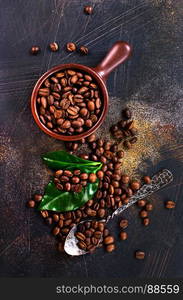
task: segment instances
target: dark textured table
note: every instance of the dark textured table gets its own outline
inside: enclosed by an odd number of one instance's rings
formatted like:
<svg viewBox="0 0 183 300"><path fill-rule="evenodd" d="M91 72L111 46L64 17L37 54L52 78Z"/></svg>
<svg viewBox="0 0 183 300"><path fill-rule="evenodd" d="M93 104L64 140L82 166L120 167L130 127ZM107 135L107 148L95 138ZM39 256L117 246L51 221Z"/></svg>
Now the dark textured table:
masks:
<svg viewBox="0 0 183 300"><path fill-rule="evenodd" d="M35 276L50 277L103 278L166 278L183 277L183 206L182 167L183 155L181 141L182 124L181 119L182 108L181 104L182 94L182 23L183 2L178 0L171 1L155 0L93 0L89 1L75 0L9 0L1 1L0 78L0 137L0 167L1 171L0 184L1 188L0 207L0 276L31 277ZM27 209L25 203L35 191L42 191L49 178L49 171L41 162L40 155L45 152L63 148L63 143L53 139L41 132L34 122L30 111L29 100L33 86L40 75L53 66L62 63L75 62L95 66L102 58L108 49L117 40L126 40L133 46L133 55L131 59L112 73L108 81L108 87L111 98L108 120L119 117L119 106L123 107L128 102L134 103L134 112L140 103L151 110L156 107L154 114L168 114L168 118L174 129L174 140L163 144L160 150L160 158L152 162L149 157L144 172L151 174L164 167L168 168L174 173L174 183L151 198L155 207L151 215L151 225L144 229L137 215L137 211L134 207L124 213L130 224L128 231L129 238L125 243L117 241L117 250L108 255L101 249L93 254L81 257L71 257L58 253L55 248L55 239L49 234L49 228L45 225L37 212ZM81 56L77 53L70 54L65 51L64 46L68 41L73 41L80 45L87 45L91 53L87 56ZM83 6L86 2L94 5L94 13L91 17L83 14ZM133 255L136 248L146 251L146 259L142 261L135 260ZM165 210L163 202L168 199L176 201L176 210ZM29 48L35 44L40 45L42 51L38 56L29 55ZM56 40L60 46L59 52L53 53L48 50L48 44ZM117 220L111 224L112 231L117 232ZM103 131L108 125L106 121L99 132Z"/></svg>

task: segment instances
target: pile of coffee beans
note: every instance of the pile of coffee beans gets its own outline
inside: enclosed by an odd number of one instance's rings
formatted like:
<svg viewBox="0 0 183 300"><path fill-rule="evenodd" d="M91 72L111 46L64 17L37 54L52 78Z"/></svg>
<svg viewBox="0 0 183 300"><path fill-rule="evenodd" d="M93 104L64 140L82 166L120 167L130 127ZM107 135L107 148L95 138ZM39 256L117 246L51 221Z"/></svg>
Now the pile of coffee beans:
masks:
<svg viewBox="0 0 183 300"><path fill-rule="evenodd" d="M96 221L88 221L82 223L77 226L77 230L75 234L75 236L78 240L78 242L77 244L80 249L91 252L91 253L95 251L96 248L99 244L103 235L104 230L105 226L105 223Z"/></svg>
<svg viewBox="0 0 183 300"><path fill-rule="evenodd" d="M53 74L48 78L44 82L38 91L37 102L37 109L40 120L48 129L58 134L69 135L76 135L88 130L90 128L97 122L101 114L102 104L99 87L92 76L84 72L72 69L67 69Z"/></svg>
<svg viewBox="0 0 183 300"><path fill-rule="evenodd" d="M123 141L123 145L125 149L130 149L137 141L138 130L137 129L134 124L134 120L130 119L132 118L132 113L129 108L126 108L126 109L122 111L123 119L122 119L110 128L112 136L119 142Z"/></svg>
<svg viewBox="0 0 183 300"><path fill-rule="evenodd" d="M92 173L88 174L87 173L83 173L78 169L77 169L73 171L68 170L64 170L60 169L62 170L57 170L54 175L54 182L57 188L57 189L65 191L70 192L70 191L79 193L80 192L81 192L83 187L87 187L85 186L89 183L87 182L94 183L95 183L97 179L97 178L96 174Z"/></svg>

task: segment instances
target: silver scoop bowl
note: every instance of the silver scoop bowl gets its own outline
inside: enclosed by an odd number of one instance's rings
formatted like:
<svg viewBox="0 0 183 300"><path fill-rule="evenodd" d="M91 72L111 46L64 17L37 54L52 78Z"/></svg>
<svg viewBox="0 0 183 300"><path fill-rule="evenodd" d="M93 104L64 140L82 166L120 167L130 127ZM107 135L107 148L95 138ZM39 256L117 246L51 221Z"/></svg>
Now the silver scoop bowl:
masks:
<svg viewBox="0 0 183 300"><path fill-rule="evenodd" d="M102 221L106 223L114 217L120 214L126 209L128 208L139 200L147 197L153 193L156 192L167 185L171 182L173 181L173 177L172 173L168 170L167 169L163 169L163 170L159 172L153 176L150 184L144 184L130 199L129 203L115 210L111 216L108 216L106 220L100 220L102 223ZM70 231L65 241L64 248L65 252L70 255L75 256L83 255L89 253L86 251L82 250L77 246L78 240L75 236L75 232L77 231L77 227L78 225L87 221L91 221L86 219L81 222L73 227Z"/></svg>

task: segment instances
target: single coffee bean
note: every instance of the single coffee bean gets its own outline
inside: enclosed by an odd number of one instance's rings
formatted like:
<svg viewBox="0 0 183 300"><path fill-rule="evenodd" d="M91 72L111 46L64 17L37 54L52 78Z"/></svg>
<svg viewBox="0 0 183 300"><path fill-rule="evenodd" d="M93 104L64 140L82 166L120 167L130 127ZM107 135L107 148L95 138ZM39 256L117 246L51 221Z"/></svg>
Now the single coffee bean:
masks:
<svg viewBox="0 0 183 300"><path fill-rule="evenodd" d="M64 169L63 174L68 177L72 177L73 175L73 173L69 170L65 170Z"/></svg>
<svg viewBox="0 0 183 300"><path fill-rule="evenodd" d="M138 207L144 207L146 204L146 200L140 199L142 200L138 200L137 203Z"/></svg>
<svg viewBox="0 0 183 300"><path fill-rule="evenodd" d="M124 151L122 150L118 151L117 154L118 158L123 158L124 156Z"/></svg>
<svg viewBox="0 0 183 300"><path fill-rule="evenodd" d="M97 173L97 177L101 180L102 180L104 176L104 172L101 170L100 169Z"/></svg>
<svg viewBox="0 0 183 300"><path fill-rule="evenodd" d="M120 239L122 240L126 240L127 238L127 233L123 231L120 233Z"/></svg>
<svg viewBox="0 0 183 300"><path fill-rule="evenodd" d="M56 222L60 221L58 220L60 219L58 214L54 214L53 216L53 220Z"/></svg>
<svg viewBox="0 0 183 300"><path fill-rule="evenodd" d="M143 221L143 225L146 226L148 226L150 222L149 217L148 219L147 217L142 220Z"/></svg>
<svg viewBox="0 0 183 300"><path fill-rule="evenodd" d="M47 217L45 220L45 221L47 225L51 225L53 222L52 218L51 217Z"/></svg>
<svg viewBox="0 0 183 300"><path fill-rule="evenodd" d="M67 50L67 51L72 52L76 51L76 47L75 43L69 42L69 44L68 42L66 46Z"/></svg>
<svg viewBox="0 0 183 300"><path fill-rule="evenodd" d="M43 218L47 218L49 216L48 211L44 210L46 211L40 211L41 215Z"/></svg>
<svg viewBox="0 0 183 300"><path fill-rule="evenodd" d="M139 250L135 252L135 258L138 259L144 259L145 257L145 252Z"/></svg>
<svg viewBox="0 0 183 300"><path fill-rule="evenodd" d="M40 47L38 46L32 46L30 51L31 53L31 54L35 55L39 53L40 51Z"/></svg>
<svg viewBox="0 0 183 300"><path fill-rule="evenodd" d="M84 12L89 15L91 15L93 12L93 7L91 6L85 6L84 8Z"/></svg>
<svg viewBox="0 0 183 300"><path fill-rule="evenodd" d="M54 52L58 51L59 46L58 45L56 42L52 42L54 43L50 43L49 46L51 51Z"/></svg>
<svg viewBox="0 0 183 300"><path fill-rule="evenodd" d="M78 240L83 241L86 239L85 235L83 233L79 232L78 231L75 235Z"/></svg>
<svg viewBox="0 0 183 300"><path fill-rule="evenodd" d="M146 210L148 211L152 211L153 209L153 205L151 203L147 203L145 207Z"/></svg>
<svg viewBox="0 0 183 300"><path fill-rule="evenodd" d="M146 184L150 184L151 182L151 178L148 176L144 176L143 179Z"/></svg>
<svg viewBox="0 0 183 300"><path fill-rule="evenodd" d="M101 208L100 208L97 213L98 217L100 218L104 218L106 213L105 209Z"/></svg>
<svg viewBox="0 0 183 300"><path fill-rule="evenodd" d="M83 250L86 250L87 246L85 245L87 244L82 241L81 241L79 242L78 243L78 247Z"/></svg>
<svg viewBox="0 0 183 300"><path fill-rule="evenodd" d="M137 142L138 138L136 137L132 137L134 138L130 138L129 141L131 144L135 144Z"/></svg>
<svg viewBox="0 0 183 300"><path fill-rule="evenodd" d="M95 183L97 179L97 178L96 174L92 173L90 173L89 176L89 182L91 183Z"/></svg>
<svg viewBox="0 0 183 300"><path fill-rule="evenodd" d="M131 149L132 147L131 143L128 141L124 141L123 144L126 149Z"/></svg>
<svg viewBox="0 0 183 300"><path fill-rule="evenodd" d="M124 219L123 218L120 222L120 226L123 230L124 229L128 227L128 220Z"/></svg>
<svg viewBox="0 0 183 300"><path fill-rule="evenodd" d="M134 136L138 135L138 131L137 128L133 127L130 129L130 132L133 137Z"/></svg>
<svg viewBox="0 0 183 300"><path fill-rule="evenodd" d="M168 201L166 201L165 206L167 209L171 209L175 208L175 204L176 206L175 202L174 202L170 200Z"/></svg>
<svg viewBox="0 0 183 300"><path fill-rule="evenodd" d="M55 234L55 236L59 234L60 232L60 228L56 226L56 228L55 226L52 232L54 236Z"/></svg>
<svg viewBox="0 0 183 300"><path fill-rule="evenodd" d="M88 174L86 173L81 173L80 175L80 179L83 180L87 180L88 178Z"/></svg>
<svg viewBox="0 0 183 300"><path fill-rule="evenodd" d="M115 246L114 244L109 244L111 245L107 245L106 250L106 251L110 253L110 252L114 251L116 247Z"/></svg>
<svg viewBox="0 0 183 300"><path fill-rule="evenodd" d="M141 218L146 218L148 216L148 212L146 210L142 210L139 214Z"/></svg>
<svg viewBox="0 0 183 300"><path fill-rule="evenodd" d="M34 197L34 201L39 202L41 201L43 196L40 194L35 194Z"/></svg>
<svg viewBox="0 0 183 300"><path fill-rule="evenodd" d="M77 169L73 171L73 173L75 176L79 176L81 173L82 172L78 169Z"/></svg>
<svg viewBox="0 0 183 300"><path fill-rule="evenodd" d="M141 188L141 185L139 181L133 181L133 183L132 181L130 185L132 189L132 190L136 191L139 190L140 186Z"/></svg>
<svg viewBox="0 0 183 300"><path fill-rule="evenodd" d="M109 235L110 236L105 237L104 240L104 244L107 245L114 243L114 237Z"/></svg>
<svg viewBox="0 0 183 300"><path fill-rule="evenodd" d="M35 201L34 200L30 200L27 202L27 206L30 208L34 208L35 206Z"/></svg>
<svg viewBox="0 0 183 300"><path fill-rule="evenodd" d="M109 236L109 231L106 227L103 232L103 236L104 238L108 236Z"/></svg>
<svg viewBox="0 0 183 300"><path fill-rule="evenodd" d="M130 177L127 175L122 175L121 180L122 183L127 184L129 183Z"/></svg>
<svg viewBox="0 0 183 300"><path fill-rule="evenodd" d="M87 47L85 46L81 46L79 49L81 54L86 55L87 55L89 51Z"/></svg>

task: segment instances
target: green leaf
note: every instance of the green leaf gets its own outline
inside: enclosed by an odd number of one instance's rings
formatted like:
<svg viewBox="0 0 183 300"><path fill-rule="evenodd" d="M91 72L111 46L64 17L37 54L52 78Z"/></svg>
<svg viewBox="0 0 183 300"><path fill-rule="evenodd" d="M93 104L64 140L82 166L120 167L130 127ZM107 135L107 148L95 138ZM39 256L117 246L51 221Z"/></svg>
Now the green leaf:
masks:
<svg viewBox="0 0 183 300"><path fill-rule="evenodd" d="M87 201L92 199L94 194L97 190L99 181L98 180L94 183L89 183L85 188L84 187L80 193L68 192L61 191L57 189L53 181L50 181L48 185L46 186L45 193L39 207L37 208L40 210L49 210L61 212L75 210L84 205Z"/></svg>
<svg viewBox="0 0 183 300"><path fill-rule="evenodd" d="M58 170L59 169L68 169L70 170L79 169L83 172L90 173L95 173L101 168L102 164L101 162L97 162L86 160L70 154L65 151L57 151L53 152L50 152L43 155L42 156L43 161L47 164L50 168Z"/></svg>

